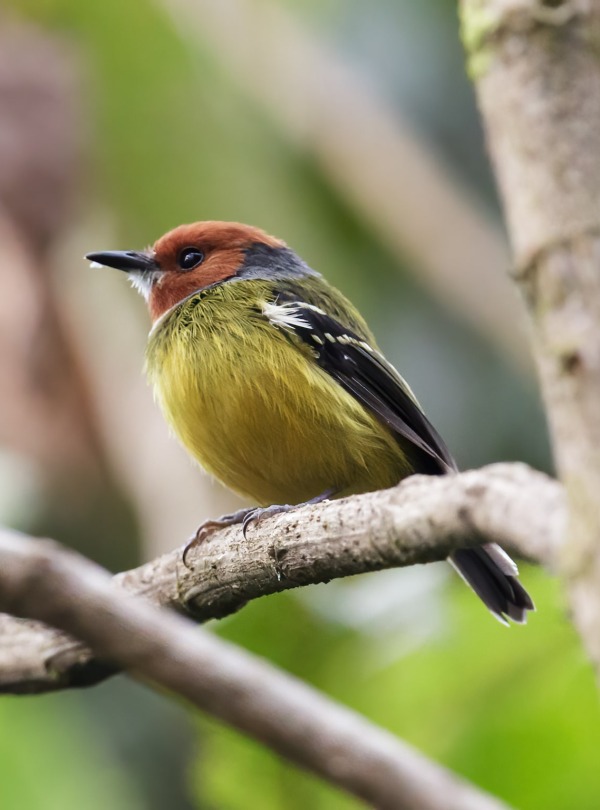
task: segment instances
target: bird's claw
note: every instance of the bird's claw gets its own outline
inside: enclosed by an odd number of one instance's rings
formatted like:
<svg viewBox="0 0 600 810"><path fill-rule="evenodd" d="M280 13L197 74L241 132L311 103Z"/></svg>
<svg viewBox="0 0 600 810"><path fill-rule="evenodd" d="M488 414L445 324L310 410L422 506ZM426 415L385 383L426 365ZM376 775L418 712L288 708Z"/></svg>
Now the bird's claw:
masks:
<svg viewBox="0 0 600 810"><path fill-rule="evenodd" d="M236 512L225 515L217 519L208 520L201 524L194 535L188 542L184 548L182 556L182 561L185 566L189 568L187 564L187 557L190 550L200 545L210 538L210 536L220 529L241 523L255 509L243 509Z"/></svg>
<svg viewBox="0 0 600 810"><path fill-rule="evenodd" d="M216 521L205 521L197 530L193 537L185 545L182 555L182 561L185 567L190 568L187 564L187 557L190 550L205 542L212 533L218 528L218 524L215 526Z"/></svg>
<svg viewBox="0 0 600 810"><path fill-rule="evenodd" d="M242 524L242 532L244 539L247 539L247 531L250 524L254 522L258 524L266 517L287 512L296 507L294 506L296 505L285 504L281 505L273 505L266 507L258 507L251 510L248 513L244 518Z"/></svg>
<svg viewBox="0 0 600 810"><path fill-rule="evenodd" d="M247 538L247 530L250 523L255 519L254 510L246 516L243 521L242 526L242 534L245 541Z"/></svg>

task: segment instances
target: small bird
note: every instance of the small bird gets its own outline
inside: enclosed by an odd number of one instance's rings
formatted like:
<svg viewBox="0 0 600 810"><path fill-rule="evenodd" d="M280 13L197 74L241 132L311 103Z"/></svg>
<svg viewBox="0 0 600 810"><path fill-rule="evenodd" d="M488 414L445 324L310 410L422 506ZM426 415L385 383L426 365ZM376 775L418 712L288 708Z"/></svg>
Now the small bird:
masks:
<svg viewBox="0 0 600 810"><path fill-rule="evenodd" d="M146 370L166 419L190 454L211 474L228 487L259 506L203 523L196 536L199 542L220 526L243 524L244 535L250 521L303 504L391 487L413 473L438 475L456 472L456 465L446 445L423 412L407 383L381 353L366 323L351 303L282 241L257 228L233 222L203 221L174 228L147 250L96 252L86 256L93 264L126 271L134 287L145 297L153 323L146 351ZM531 598L517 579L517 566L498 545L456 550L448 559L499 621L525 622L527 611L534 609Z"/></svg>

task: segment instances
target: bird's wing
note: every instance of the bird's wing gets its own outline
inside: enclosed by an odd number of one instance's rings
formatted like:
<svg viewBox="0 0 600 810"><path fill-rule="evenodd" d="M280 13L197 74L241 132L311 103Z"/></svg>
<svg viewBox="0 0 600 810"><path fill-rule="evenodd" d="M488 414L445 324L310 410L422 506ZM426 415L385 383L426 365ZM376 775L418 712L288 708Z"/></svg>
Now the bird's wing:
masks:
<svg viewBox="0 0 600 810"><path fill-rule="evenodd" d="M314 357L319 366L387 426L409 459L415 472L441 474L456 470L456 466L442 439L423 413L408 385L377 349L362 319L347 310L347 303L339 293L322 287L305 292L297 287L276 293L273 302L263 310L273 325L285 331ZM518 580L516 567L498 545L488 544L479 548L457 549L448 559L495 616L505 624L508 617L516 622L525 622L527 611L534 609L532 600Z"/></svg>
<svg viewBox="0 0 600 810"><path fill-rule="evenodd" d="M265 308L265 314L273 325L289 334L309 348L319 366L387 426L410 457L417 473L440 474L456 469L455 463L443 440L423 412L409 386L396 370L370 342L357 321L354 329L346 327L338 317L334 317L296 292L278 292L274 301ZM341 315L338 307L336 315Z"/></svg>

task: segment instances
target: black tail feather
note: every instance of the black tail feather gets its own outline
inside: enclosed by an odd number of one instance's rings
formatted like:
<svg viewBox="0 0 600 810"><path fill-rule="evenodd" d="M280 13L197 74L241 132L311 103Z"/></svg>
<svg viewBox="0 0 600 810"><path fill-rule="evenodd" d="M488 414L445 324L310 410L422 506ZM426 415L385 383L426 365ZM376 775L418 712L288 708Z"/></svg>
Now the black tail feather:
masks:
<svg viewBox="0 0 600 810"><path fill-rule="evenodd" d="M531 597L517 579L518 571L517 566L501 548L493 543L484 546L458 550L448 558L460 575L479 597L493 614L502 622L507 624L507 618L517 623L526 623L527 611L535 610Z"/></svg>

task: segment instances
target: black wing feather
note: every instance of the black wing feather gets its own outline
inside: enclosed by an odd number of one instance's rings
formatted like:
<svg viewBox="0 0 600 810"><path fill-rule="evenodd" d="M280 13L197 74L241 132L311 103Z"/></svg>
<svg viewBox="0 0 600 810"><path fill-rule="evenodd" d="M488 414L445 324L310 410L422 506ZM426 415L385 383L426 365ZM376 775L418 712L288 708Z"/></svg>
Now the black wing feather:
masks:
<svg viewBox="0 0 600 810"><path fill-rule="evenodd" d="M431 474L441 474L456 469L455 463L443 440L420 408L409 387L398 373L379 352L367 343L361 336L318 308L287 294L279 294L277 304L297 304L298 317L292 331L313 351L317 363L345 389L381 420L397 438L411 458L416 472Z"/></svg>

